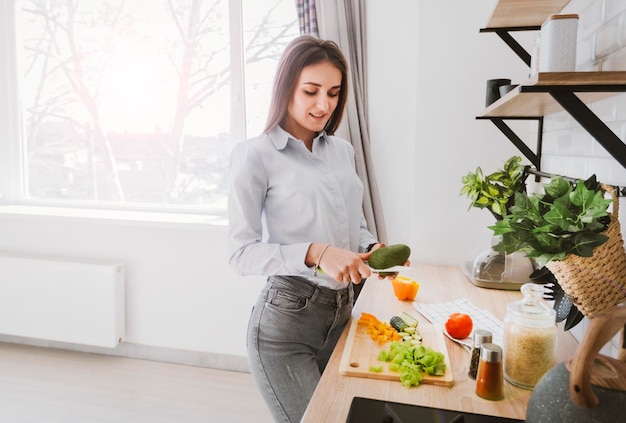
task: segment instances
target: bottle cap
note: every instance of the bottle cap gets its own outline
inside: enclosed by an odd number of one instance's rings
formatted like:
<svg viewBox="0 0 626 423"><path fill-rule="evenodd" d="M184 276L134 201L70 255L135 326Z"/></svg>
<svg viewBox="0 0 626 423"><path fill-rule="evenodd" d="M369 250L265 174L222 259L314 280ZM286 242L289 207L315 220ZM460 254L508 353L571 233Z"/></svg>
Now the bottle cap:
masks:
<svg viewBox="0 0 626 423"><path fill-rule="evenodd" d="M490 331L486 330L478 329L473 332L473 342L475 346L478 346L485 343L491 343L492 341L492 334Z"/></svg>
<svg viewBox="0 0 626 423"><path fill-rule="evenodd" d="M480 352L480 357L482 361L489 362L498 362L502 360L502 348L496 344L490 343L485 343L480 346L481 351Z"/></svg>

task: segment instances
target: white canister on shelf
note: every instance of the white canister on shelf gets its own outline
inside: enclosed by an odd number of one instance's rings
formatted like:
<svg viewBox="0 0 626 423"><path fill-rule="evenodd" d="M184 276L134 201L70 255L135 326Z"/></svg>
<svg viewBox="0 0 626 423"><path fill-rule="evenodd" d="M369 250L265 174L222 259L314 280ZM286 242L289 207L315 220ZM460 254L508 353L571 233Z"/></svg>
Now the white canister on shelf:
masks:
<svg viewBox="0 0 626 423"><path fill-rule="evenodd" d="M575 72L578 23L579 17L577 14L556 14L548 17L542 26L541 31L540 45L539 68L539 72Z"/></svg>
<svg viewBox="0 0 626 423"><path fill-rule="evenodd" d="M531 77L536 75L539 71L540 54L541 36L540 32L536 34L532 52L531 56L530 73Z"/></svg>

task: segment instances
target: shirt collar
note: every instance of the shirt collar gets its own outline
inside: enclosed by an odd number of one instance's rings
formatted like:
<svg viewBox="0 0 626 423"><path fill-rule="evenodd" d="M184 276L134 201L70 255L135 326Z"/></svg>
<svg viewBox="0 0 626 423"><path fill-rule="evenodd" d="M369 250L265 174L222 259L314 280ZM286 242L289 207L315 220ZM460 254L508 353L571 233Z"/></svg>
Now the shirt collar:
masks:
<svg viewBox="0 0 626 423"><path fill-rule="evenodd" d="M278 125L276 127L269 131L268 135L272 141L277 150L281 150L285 148L289 140L289 139L298 140ZM325 131L321 131L318 135L314 140L327 141L327 135Z"/></svg>

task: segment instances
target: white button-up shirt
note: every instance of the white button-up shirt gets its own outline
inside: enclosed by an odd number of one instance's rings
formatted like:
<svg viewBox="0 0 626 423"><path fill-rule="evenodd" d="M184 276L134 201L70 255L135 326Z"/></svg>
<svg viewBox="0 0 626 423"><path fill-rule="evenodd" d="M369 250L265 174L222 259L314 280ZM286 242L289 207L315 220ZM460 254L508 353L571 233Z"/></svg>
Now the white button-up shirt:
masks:
<svg viewBox="0 0 626 423"><path fill-rule="evenodd" d="M305 266L305 257L311 243L318 242L360 253L377 240L367 229L362 209L363 185L355 170L353 147L344 139L322 133L313 141L312 153L307 149L303 142L295 139L279 126L268 133L235 145L230 158L229 219L229 242L230 264L240 275L296 275L305 277L316 284L336 289L345 288L345 283L337 281L323 273L314 274L314 267Z"/></svg>

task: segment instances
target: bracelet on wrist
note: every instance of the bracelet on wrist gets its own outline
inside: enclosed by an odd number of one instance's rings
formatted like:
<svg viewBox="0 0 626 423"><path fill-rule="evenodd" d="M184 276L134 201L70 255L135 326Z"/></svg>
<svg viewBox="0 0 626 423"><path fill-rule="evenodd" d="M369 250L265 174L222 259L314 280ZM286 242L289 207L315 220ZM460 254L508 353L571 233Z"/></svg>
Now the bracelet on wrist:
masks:
<svg viewBox="0 0 626 423"><path fill-rule="evenodd" d="M375 246L379 243L375 242L369 245L368 246L365 251L366 252L370 252L373 248Z"/></svg>
<svg viewBox="0 0 626 423"><path fill-rule="evenodd" d="M318 258L317 262L315 266L314 272L314 276L318 276L318 270L321 270L320 265L320 264L322 257L326 250L329 246L329 244L326 244L322 250Z"/></svg>

